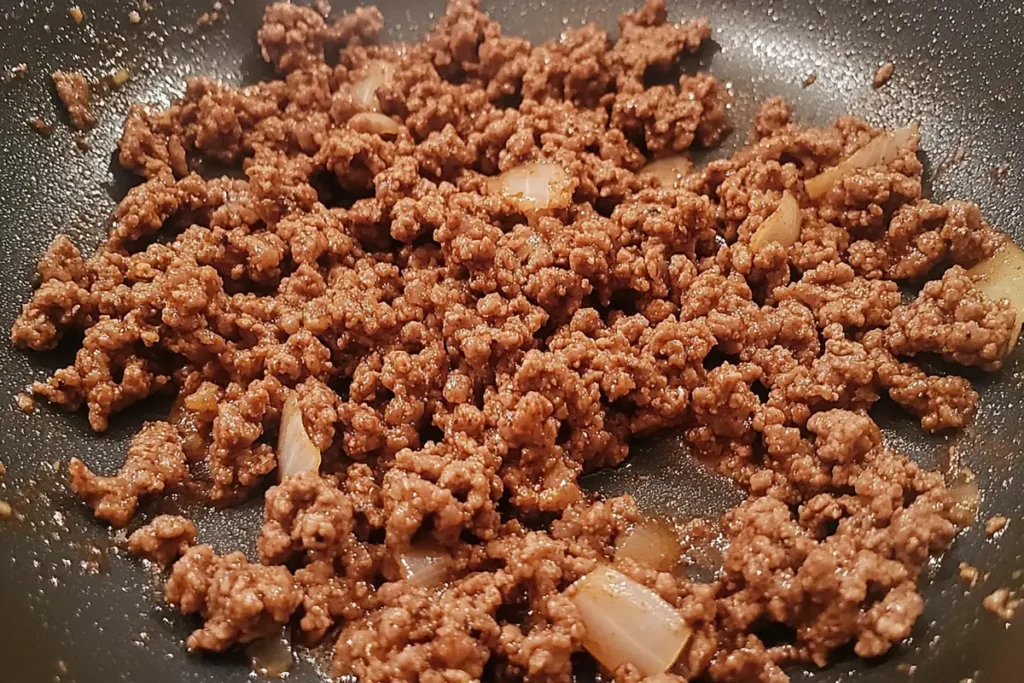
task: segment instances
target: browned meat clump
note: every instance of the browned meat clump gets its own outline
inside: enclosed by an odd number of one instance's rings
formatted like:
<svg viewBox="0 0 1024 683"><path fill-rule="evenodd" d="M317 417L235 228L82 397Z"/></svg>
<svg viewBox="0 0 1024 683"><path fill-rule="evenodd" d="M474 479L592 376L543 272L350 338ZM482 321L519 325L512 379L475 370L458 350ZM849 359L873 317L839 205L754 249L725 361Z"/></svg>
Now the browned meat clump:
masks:
<svg viewBox="0 0 1024 683"><path fill-rule="evenodd" d="M84 76L78 72L71 72L57 71L52 74L52 78L59 96L70 118L72 125L79 130L88 130L95 126L97 121L89 106L89 86Z"/></svg>
<svg viewBox="0 0 1024 683"><path fill-rule="evenodd" d="M140 496L157 494L189 478L177 431L166 422L149 423L133 438L126 461L119 472L111 477L96 476L79 458L72 458L69 464L72 488L92 507L97 517L105 520L118 527L124 526L133 517Z"/></svg>
<svg viewBox="0 0 1024 683"><path fill-rule="evenodd" d="M195 543L197 532L195 525L185 517L170 515L159 515L151 522L132 533L128 540L128 548L133 554L147 559L161 566L167 566L185 552Z"/></svg>
<svg viewBox="0 0 1024 683"><path fill-rule="evenodd" d="M174 566L166 585L167 600L186 614L197 612L205 619L204 627L190 634L187 644L190 649L221 651L235 642L245 643L277 632L286 624L299 603L301 597L287 568L249 563L241 552L236 552L220 557L206 544L189 549Z"/></svg>
<svg viewBox="0 0 1024 683"><path fill-rule="evenodd" d="M593 24L571 29L541 45L508 35L471 0L452 0L437 27L416 44L376 45L383 19L375 8L360 8L333 21L308 7L272 4L256 39L281 78L240 89L197 77L166 111L133 106L120 141L119 162L142 179L118 206L108 239L88 257L59 235L39 262L40 284L12 328L12 341L27 350L49 350L65 339L82 340L74 362L33 387L33 393L69 410L86 409L93 429L105 430L112 415L155 393L178 393L169 421L149 424L136 437L118 474L103 478L73 459L71 484L102 520L128 523L141 499L187 482L222 505L264 490L264 520L253 559L196 545L192 523L163 515L131 536L130 549L163 565L177 559L165 588L169 603L204 620L187 642L191 649L219 651L278 632L293 618L305 643L335 632L334 671L363 681L570 680L590 640L573 582L610 564L678 618L689 637L674 664L621 663L603 674L619 683L650 681L784 682L789 664L828 665L837 649L877 658L909 635L924 606L916 584L930 555L945 551L959 528L943 478L886 446L870 411L886 395L933 431L961 428L976 414L978 395L956 371L931 374L914 361L920 355L987 369L998 368L1014 342L1016 311L985 296L968 269L989 258L1006 241L969 202L924 199L916 129L908 129L871 165L842 162L864 147L896 138L848 116L822 128L801 127L782 98L763 104L745 146L730 157L695 167L687 150L715 144L730 130L728 89L707 74L682 75L678 67L712 35L707 20L670 22L662 0L622 17L618 41ZM581 489L580 475L624 461L634 437L677 429L696 458L735 482L747 498L719 520L725 550L703 553L714 578L689 578L616 550L642 517L631 497L598 499ZM191 170L210 160L240 169L232 176L207 179ZM296 452L320 471L273 471ZM899 281L924 284L905 304ZM719 521L705 520L702 538L716 535Z"/></svg>

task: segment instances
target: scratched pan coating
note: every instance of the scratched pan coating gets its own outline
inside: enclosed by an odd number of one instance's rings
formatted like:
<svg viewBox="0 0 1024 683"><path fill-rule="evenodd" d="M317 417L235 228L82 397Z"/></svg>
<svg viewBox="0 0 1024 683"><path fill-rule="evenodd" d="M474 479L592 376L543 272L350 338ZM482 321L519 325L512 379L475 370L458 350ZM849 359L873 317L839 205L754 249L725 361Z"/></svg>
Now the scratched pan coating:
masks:
<svg viewBox="0 0 1024 683"><path fill-rule="evenodd" d="M776 93L792 101L799 120L819 125L848 112L889 127L917 119L921 124L927 185L939 200L955 196L977 201L994 224L1021 239L1024 235L1018 198L1024 188L1024 96L1020 37L1024 32L1020 2L869 1L668 2L672 20L703 14L715 25L714 43L692 62L732 85L739 139L757 101ZM78 25L69 16L70 1L1 0L0 10L0 322L7 330L29 291L37 258L55 233L67 232L87 251L102 238L115 202L133 182L111 162L128 103L141 100L163 105L183 91L184 78L203 74L238 84L268 76L254 43L263 4L258 0L235 0L215 23L197 30L196 19L212 9L212 0L154 0L138 24L128 18L137 3L126 0L78 0L86 19ZM111 534L66 492L64 471L52 465L76 455L108 472L123 458L125 442L142 420L166 414L167 405L154 401L115 419L109 433L92 435L83 417L59 415L45 408L28 417L14 409L14 394L68 360L67 351L29 356L0 343L0 459L8 469L0 493L24 519L0 522L0 682L232 683L250 680L241 658L187 656L181 643L194 624L161 606L158 576L123 555ZM1019 354L1000 374L977 378L982 395L981 415L965 433L927 439L915 423L880 404L876 414L892 444L931 466L942 448L955 444L982 482L981 521L996 513L1011 517L1010 528L995 542L977 527L959 536L952 551L930 566L923 590L928 605L909 642L882 660L868 664L844 658L823 672L793 672L794 680L870 683L900 681L1018 683L1024 662L1024 626L1005 627L980 607L983 596L998 587L1024 588L1023 466L1018 455L1023 414ZM610 493L631 491L651 509L690 515L715 515L736 493L695 466L675 439L668 437L639 445L626 467L588 479L588 485ZM510 32L543 41L569 26L592 20L610 30L630 1L484 0L483 4ZM56 101L48 75L56 69L82 70L93 82L124 68L132 75L125 87L96 101L99 124L89 135L90 151L79 151ZM217 548L250 548L261 513L258 503L231 510L188 509ZM415 39L443 10L443 0L381 0L390 39ZM970 592L955 578L958 562L966 559L991 575ZM869 84L879 64L896 63L893 81L877 91ZM37 116L59 123L49 138L33 133L27 121ZM318 680L315 661L303 661L289 680ZM7 77L21 63L28 68L22 76ZM805 89L801 83L813 72L817 82ZM1001 181L992 176L998 166L1007 170Z"/></svg>

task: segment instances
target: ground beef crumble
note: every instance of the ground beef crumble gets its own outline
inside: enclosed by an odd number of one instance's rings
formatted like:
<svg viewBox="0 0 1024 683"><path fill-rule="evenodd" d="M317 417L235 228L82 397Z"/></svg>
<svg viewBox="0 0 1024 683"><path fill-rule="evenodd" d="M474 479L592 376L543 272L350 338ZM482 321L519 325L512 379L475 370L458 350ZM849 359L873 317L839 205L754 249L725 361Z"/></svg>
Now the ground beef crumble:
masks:
<svg viewBox="0 0 1024 683"><path fill-rule="evenodd" d="M86 409L93 429L105 430L112 415L157 392L178 393L170 418L143 427L118 474L99 477L77 458L70 462L71 485L102 520L124 527L143 498L199 479L213 500L230 501L274 477L276 433L286 398L294 390L309 437L323 454L322 472L291 475L267 489L256 564L239 552L218 556L183 517L160 516L130 536L131 551L172 567L166 600L204 622L187 640L191 649L219 651L275 633L294 618L306 643L337 633L333 671L369 682L407 680L571 680L586 628L565 589L603 561L652 589L681 614L694 633L671 671L647 681L787 681L787 664L827 665L840 647L875 658L908 636L924 605L915 585L930 555L946 550L957 531L943 479L887 447L869 411L886 394L933 431L963 427L975 413L978 396L962 376L930 374L909 359L936 353L950 363L996 369L1009 351L1015 313L979 293L965 270L995 252L1003 239L968 202L923 199L916 139L890 163L851 173L816 202L803 183L881 134L862 121L845 117L822 129L802 128L778 97L763 104L746 145L731 157L688 169L672 184L640 171L650 160L717 143L729 130L729 91L708 74L678 75L677 64L711 37L707 20L670 23L662 0L623 16L617 42L591 24L538 46L508 35L471 0L452 0L438 25L419 44L375 45L383 24L376 8L360 8L331 22L329 13L281 2L268 7L257 42L281 78L238 89L197 77L165 112L136 104L125 121L118 162L143 180L119 203L108 239L90 257L59 235L39 261L40 285L13 326L12 342L31 351L52 349L66 338L82 340L74 362L31 390L66 410ZM596 499L579 487L580 474L624 461L633 436L680 428L694 454L741 486L749 496L720 521L725 547L718 577L705 583L615 557L615 541L642 517L631 497ZM567 206L534 212L489 190L488 177L540 160L567 173ZM751 235L779 205L785 191L802 206L798 242L752 249ZM450 555L449 582L432 588L403 578L399 558L425 543ZM84 79L54 74L75 126L91 126ZM241 176L206 179L196 172L202 158L241 168ZM643 676L630 663L608 674L619 683L638 683ZM920 295L904 304L898 280L924 282ZM778 625L788 637L768 643L757 636Z"/></svg>
<svg viewBox="0 0 1024 683"><path fill-rule="evenodd" d="M163 567L169 565L195 543L197 534L195 525L184 517L172 515L159 515L146 525L133 532L128 539L128 550L134 554L149 560Z"/></svg>
<svg viewBox="0 0 1024 683"><path fill-rule="evenodd" d="M74 72L56 71L51 75L58 95L66 110L73 126L79 130L88 130L95 126L97 121L89 106L89 85L82 73Z"/></svg>
<svg viewBox="0 0 1024 683"><path fill-rule="evenodd" d="M1020 599L1016 598L1010 589L1004 587L996 590L987 596L983 601L983 605L985 609L995 615L1004 622L1008 622L1013 619L1020 604Z"/></svg>

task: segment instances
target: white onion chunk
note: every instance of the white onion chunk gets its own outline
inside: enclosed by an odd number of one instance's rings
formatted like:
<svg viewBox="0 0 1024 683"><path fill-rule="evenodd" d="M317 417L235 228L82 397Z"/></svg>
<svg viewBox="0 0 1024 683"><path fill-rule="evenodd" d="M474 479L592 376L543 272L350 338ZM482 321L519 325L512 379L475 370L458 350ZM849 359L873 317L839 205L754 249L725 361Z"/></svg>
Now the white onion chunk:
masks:
<svg viewBox="0 0 1024 683"><path fill-rule="evenodd" d="M750 246L754 253L760 252L768 243L775 242L787 249L799 239L801 231L801 213L799 204L790 192L785 191L777 208L768 218L764 220L751 237Z"/></svg>
<svg viewBox="0 0 1024 683"><path fill-rule="evenodd" d="M355 84L352 91L352 100L370 112L380 112L381 108L376 93L377 89L383 85L389 84L393 81L394 73L394 67L391 63L380 60L371 60L366 67L366 76Z"/></svg>
<svg viewBox="0 0 1024 683"><path fill-rule="evenodd" d="M1011 350L1016 343L1024 320L1024 252L1013 242L1007 241L994 255L971 268L968 272L974 280L976 288L992 301L1006 299L1016 314L1010 345Z"/></svg>
<svg viewBox="0 0 1024 683"><path fill-rule="evenodd" d="M570 205L572 197L572 184L569 175L558 165L546 162L533 162L511 169L488 181L488 189L491 193L500 194L507 198L526 214L531 214L536 212L566 208Z"/></svg>
<svg viewBox="0 0 1024 683"><path fill-rule="evenodd" d="M649 174L655 176L666 186L674 186L680 179L691 171L693 166L689 158L679 155L675 155L655 160L645 165L639 172L639 174Z"/></svg>
<svg viewBox="0 0 1024 683"><path fill-rule="evenodd" d="M399 572L402 578L415 584L427 587L435 587L448 582L450 578L452 567L452 558L448 551L441 547L431 543L417 543L399 555L398 562Z"/></svg>
<svg viewBox="0 0 1024 683"><path fill-rule="evenodd" d="M278 475L281 480L292 475L307 471L318 472L321 464L321 452L311 440L304 426L302 413L296 392L290 392L282 410L278 441L277 457L278 461Z"/></svg>
<svg viewBox="0 0 1024 683"><path fill-rule="evenodd" d="M889 163L895 159L903 148L907 147L918 134L918 124L914 122L903 128L890 132L886 132L872 140L835 166L806 181L805 186L808 196L815 200L824 195L843 178L857 171Z"/></svg>
<svg viewBox="0 0 1024 683"><path fill-rule="evenodd" d="M587 651L610 671L626 663L632 663L643 677L665 672L672 666L690 638L691 630L676 610L656 593L608 566L600 566L573 584L567 593L579 611L587 632L582 642Z"/></svg>
<svg viewBox="0 0 1024 683"><path fill-rule="evenodd" d="M396 136L400 132L400 128L399 124L389 117L383 114L375 112L362 112L356 114L349 119L348 124L350 128L360 133L374 134L382 136Z"/></svg>
<svg viewBox="0 0 1024 683"><path fill-rule="evenodd" d="M628 558L642 565L664 572L671 571L678 563L682 554L682 547L677 534L669 523L658 520L647 520L638 523L616 540L616 558Z"/></svg>

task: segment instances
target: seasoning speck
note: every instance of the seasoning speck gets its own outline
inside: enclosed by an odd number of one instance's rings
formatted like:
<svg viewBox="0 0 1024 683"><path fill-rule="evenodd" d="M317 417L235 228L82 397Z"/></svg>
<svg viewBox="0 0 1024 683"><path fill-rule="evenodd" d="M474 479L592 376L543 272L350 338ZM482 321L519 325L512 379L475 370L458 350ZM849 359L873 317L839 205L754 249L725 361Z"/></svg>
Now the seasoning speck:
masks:
<svg viewBox="0 0 1024 683"><path fill-rule="evenodd" d="M893 76L895 69L895 65L891 62L887 62L877 69L874 75L872 84L875 89L880 88L886 84Z"/></svg>
<svg viewBox="0 0 1024 683"><path fill-rule="evenodd" d="M8 73L4 74L0 81L6 83L22 77L28 73L28 67L26 63L21 63L12 67L11 67Z"/></svg>
<svg viewBox="0 0 1024 683"><path fill-rule="evenodd" d="M7 519L11 517L13 512L11 505L5 501L0 501L0 519Z"/></svg>
<svg viewBox="0 0 1024 683"><path fill-rule="evenodd" d="M124 69L120 69L111 76L111 86L114 88L118 88L125 84L128 81L130 76L128 71Z"/></svg>
<svg viewBox="0 0 1024 683"><path fill-rule="evenodd" d="M805 77L802 83L802 87L807 88L814 84L817 79L816 73L812 72Z"/></svg>

